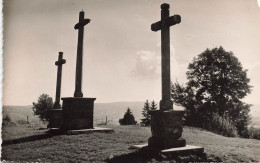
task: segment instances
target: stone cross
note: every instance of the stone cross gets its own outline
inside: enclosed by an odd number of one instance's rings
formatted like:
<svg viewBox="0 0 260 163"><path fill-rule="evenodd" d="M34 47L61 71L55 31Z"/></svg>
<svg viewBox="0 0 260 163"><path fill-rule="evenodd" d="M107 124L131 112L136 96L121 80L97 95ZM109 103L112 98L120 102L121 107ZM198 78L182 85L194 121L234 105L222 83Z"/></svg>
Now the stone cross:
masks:
<svg viewBox="0 0 260 163"><path fill-rule="evenodd" d="M62 65L66 63L66 61L67 60L63 59L63 52L59 52L58 61L55 62L55 64L58 68L57 75L56 92L56 96L54 106L53 104L53 109L61 109L60 100L61 85L62 69Z"/></svg>
<svg viewBox="0 0 260 163"><path fill-rule="evenodd" d="M82 10L79 14L79 21L74 27L75 30L79 29L78 30L78 40L77 53L76 70L75 88L74 97L83 97L83 94L81 89L82 81L82 67L83 49L83 42L84 30L84 26L90 22L90 19L84 19L84 13Z"/></svg>
<svg viewBox="0 0 260 163"><path fill-rule="evenodd" d="M169 8L170 8L169 4L165 3L161 5L161 21L155 23L151 25L151 29L152 31L156 31L161 30L161 63L162 83L162 99L160 102L160 110L169 110L173 109L173 102L171 99L171 89L170 68L170 31L169 27L179 23L181 22L181 17L178 15L176 15L169 17Z"/></svg>

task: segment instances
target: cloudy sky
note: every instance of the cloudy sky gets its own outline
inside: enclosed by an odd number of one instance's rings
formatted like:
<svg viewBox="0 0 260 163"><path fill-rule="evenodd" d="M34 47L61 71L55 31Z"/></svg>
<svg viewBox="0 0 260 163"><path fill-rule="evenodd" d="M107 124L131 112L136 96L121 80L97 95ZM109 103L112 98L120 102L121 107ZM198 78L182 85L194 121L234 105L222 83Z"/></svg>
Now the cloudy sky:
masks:
<svg viewBox="0 0 260 163"><path fill-rule="evenodd" d="M86 18L90 18L91 22L85 28L84 41L83 84L82 88L84 97L97 97L96 102L135 101L145 101L146 99L158 101L161 99L160 58L160 32L152 32L150 28L151 24L160 20L160 6L162 2L170 3L170 15L179 14L182 18L182 23L171 27L171 77L173 82L185 83L187 67L193 58L208 48L223 46L225 50L234 52L235 56L239 59L245 69L248 69L248 75L251 80L250 84L253 86L252 93L243 100L251 104L260 105L260 77L259 73L260 67L260 8L256 0L173 0L169 1L147 0L56 0L4 0L3 7L4 22L3 29L4 36L3 59L4 74L3 85L3 105L31 105L42 93L46 93L55 98L57 68L54 64L58 57L58 52L62 51L67 62L63 67L61 97L72 97L75 89L75 76L77 41L78 33L73 27L77 23L79 11L84 10ZM260 113L253 109L254 114Z"/></svg>

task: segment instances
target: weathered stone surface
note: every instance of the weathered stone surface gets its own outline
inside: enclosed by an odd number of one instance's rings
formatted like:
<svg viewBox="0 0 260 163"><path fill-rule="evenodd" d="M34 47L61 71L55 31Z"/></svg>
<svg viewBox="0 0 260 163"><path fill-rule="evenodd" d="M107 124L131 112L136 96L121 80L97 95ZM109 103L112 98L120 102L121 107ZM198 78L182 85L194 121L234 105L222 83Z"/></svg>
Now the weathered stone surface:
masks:
<svg viewBox="0 0 260 163"><path fill-rule="evenodd" d="M61 109L60 101L61 85L62 69L62 65L66 63L66 61L67 60L63 59L63 52L59 52L58 61L55 62L55 65L58 66L57 76L56 91L56 96L55 101L53 107L53 109Z"/></svg>
<svg viewBox="0 0 260 163"><path fill-rule="evenodd" d="M172 110L173 108L173 101L170 99L166 100L161 100L160 103L159 107L160 105L160 110L164 110L162 111L167 110Z"/></svg>
<svg viewBox="0 0 260 163"><path fill-rule="evenodd" d="M63 102L62 108L63 110L63 120L62 129L69 130L88 129L93 128L93 116L94 102L96 98L91 98L70 97L66 98L62 98Z"/></svg>
<svg viewBox="0 0 260 163"><path fill-rule="evenodd" d="M167 149L171 148L182 147L186 146L186 140L184 139L177 139L177 140L170 137L151 137L148 139L148 143L149 147L159 149Z"/></svg>
<svg viewBox="0 0 260 163"><path fill-rule="evenodd" d="M151 111L151 127L152 137L150 137L148 141L149 147L153 147L161 149L164 149L176 147L182 147L186 145L186 141L185 140L181 138L183 130L183 123L182 119L184 115L184 111L180 111L170 110L166 111L158 110L154 110L156 111Z"/></svg>
<svg viewBox="0 0 260 163"><path fill-rule="evenodd" d="M170 26L177 24L181 22L181 17L178 15L176 15L169 17L169 11L170 5L165 3L161 5L161 20L151 25L151 30L157 32L155 31L161 30L161 65L162 85L162 99L160 102L160 110L172 110L173 108L173 102L171 99L171 87L170 66Z"/></svg>
<svg viewBox="0 0 260 163"><path fill-rule="evenodd" d="M82 71L83 63L82 65L83 51L83 46L84 30L84 26L88 24L90 21L90 19L84 19L84 13L82 10L79 14L79 21L74 27L74 29L78 29L78 37L77 54L76 67L76 71L75 88L74 97L83 97L83 94L81 89L82 85Z"/></svg>
<svg viewBox="0 0 260 163"><path fill-rule="evenodd" d="M48 126L48 128L60 128L62 126L63 120L62 109L53 109L51 110L50 111L50 120Z"/></svg>

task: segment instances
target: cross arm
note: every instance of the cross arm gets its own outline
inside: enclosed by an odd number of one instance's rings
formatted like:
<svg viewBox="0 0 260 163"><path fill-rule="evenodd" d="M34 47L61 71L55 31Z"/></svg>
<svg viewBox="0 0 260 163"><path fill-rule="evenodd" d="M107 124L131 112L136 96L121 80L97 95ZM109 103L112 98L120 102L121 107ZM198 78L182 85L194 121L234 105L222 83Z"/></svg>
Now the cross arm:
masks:
<svg viewBox="0 0 260 163"><path fill-rule="evenodd" d="M78 28L84 26L89 23L90 23L90 19L84 19L84 20L76 24L74 27L75 31L76 29L80 29Z"/></svg>
<svg viewBox="0 0 260 163"><path fill-rule="evenodd" d="M56 60L55 65L57 65L58 66L66 63L66 60L65 59L62 59L57 61Z"/></svg>
<svg viewBox="0 0 260 163"><path fill-rule="evenodd" d="M167 27L172 26L176 24L179 24L181 22L181 18L180 15L173 15L175 16L168 17L165 22L165 25L163 25ZM153 23L151 26L151 30L156 32L157 31L162 29L163 28L162 21L158 21L160 22Z"/></svg>

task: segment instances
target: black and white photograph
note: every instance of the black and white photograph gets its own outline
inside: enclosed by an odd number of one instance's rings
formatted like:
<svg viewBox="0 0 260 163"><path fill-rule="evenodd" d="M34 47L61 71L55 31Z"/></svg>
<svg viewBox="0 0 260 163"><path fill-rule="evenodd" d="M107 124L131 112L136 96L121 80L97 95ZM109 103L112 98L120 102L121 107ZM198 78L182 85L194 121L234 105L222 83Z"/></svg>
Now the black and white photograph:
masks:
<svg viewBox="0 0 260 163"><path fill-rule="evenodd" d="M0 62L2 91L1 162L97 162L120 163L174 162L260 162L260 20L260 0L87 0L2 0L2 56Z"/></svg>

